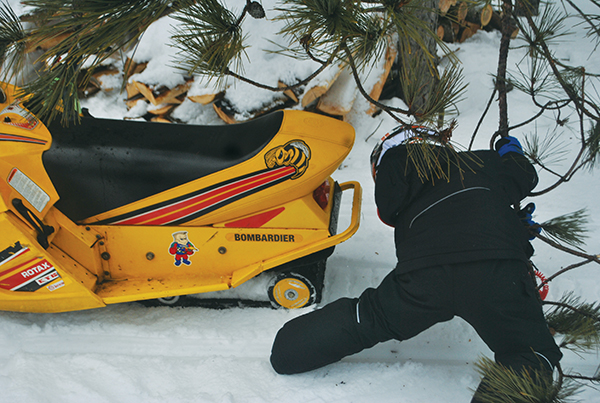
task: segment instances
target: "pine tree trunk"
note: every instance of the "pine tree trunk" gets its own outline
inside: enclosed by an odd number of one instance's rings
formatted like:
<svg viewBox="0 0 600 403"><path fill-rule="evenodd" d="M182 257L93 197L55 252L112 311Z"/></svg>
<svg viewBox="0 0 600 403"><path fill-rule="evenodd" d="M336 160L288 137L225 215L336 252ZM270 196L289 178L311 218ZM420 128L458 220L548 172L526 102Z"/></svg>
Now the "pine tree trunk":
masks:
<svg viewBox="0 0 600 403"><path fill-rule="evenodd" d="M434 56L433 60L429 59L421 47L413 40L409 38L408 45L400 39L398 46L398 54L397 61L390 75L390 79L393 80L392 86L393 90L387 94L399 97L406 103L410 111L418 113L427 103L427 97L439 80L437 72L438 60L436 56L436 42L432 36L423 32L421 36L429 54ZM422 0L420 4L423 6L424 10L417 12L415 16L425 22L428 27L433 33L437 32L438 19L436 13L427 11L427 9L435 10L438 6L439 0ZM410 80L414 78L415 73L424 74L422 82L417 96L408 98L403 92L402 87L402 80Z"/></svg>

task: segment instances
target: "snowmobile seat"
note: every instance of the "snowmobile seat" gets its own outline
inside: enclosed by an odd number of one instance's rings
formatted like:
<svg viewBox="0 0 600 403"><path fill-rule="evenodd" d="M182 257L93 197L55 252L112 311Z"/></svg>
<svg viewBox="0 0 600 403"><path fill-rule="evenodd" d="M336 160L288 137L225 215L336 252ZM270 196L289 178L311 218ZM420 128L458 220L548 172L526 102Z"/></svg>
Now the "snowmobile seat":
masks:
<svg viewBox="0 0 600 403"><path fill-rule="evenodd" d="M52 147L43 154L43 163L60 197L55 206L64 214L75 222L142 199L235 165L249 159L261 151L280 129L284 114L282 110L248 122L233 125L207 126L155 123L133 121L98 119L84 113L80 124L71 124L64 128L57 119L48 127L52 136Z"/></svg>

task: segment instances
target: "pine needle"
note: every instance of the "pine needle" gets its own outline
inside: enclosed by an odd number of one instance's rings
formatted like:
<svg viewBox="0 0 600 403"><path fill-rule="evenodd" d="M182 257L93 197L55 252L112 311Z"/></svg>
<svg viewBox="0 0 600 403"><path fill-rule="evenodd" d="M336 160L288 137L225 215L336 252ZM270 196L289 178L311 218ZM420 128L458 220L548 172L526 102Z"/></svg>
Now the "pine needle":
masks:
<svg viewBox="0 0 600 403"><path fill-rule="evenodd" d="M26 45L24 41L25 33L21 24L20 20L7 3L0 6L0 64L3 68L2 81L9 81L17 74L22 71L25 63L25 53Z"/></svg>
<svg viewBox="0 0 600 403"><path fill-rule="evenodd" d="M362 34L360 24L363 20L361 13L362 9L356 2L343 0L283 0L283 6L275 9L282 13L275 19L285 21L285 25L280 34L285 35L297 40L310 36L317 47L337 46L342 40Z"/></svg>
<svg viewBox="0 0 600 403"><path fill-rule="evenodd" d="M274 19L284 21L284 25L279 34L289 39L289 47L297 52L301 51L310 52L319 58L325 60L335 53L342 42L346 44L354 58L358 69L366 68L372 60L380 57L384 52L387 46L387 38L392 34L394 27L387 18L382 18L381 14L370 12L363 7L360 2L348 0L283 0L282 6L275 9L281 13Z"/></svg>
<svg viewBox="0 0 600 403"><path fill-rule="evenodd" d="M600 349L600 303L589 303L581 302L580 298L575 296L571 292L565 294L558 303L547 302L547 304L556 306L546 315L547 324L558 333L563 335L563 339L560 346L578 352L585 352L592 349Z"/></svg>
<svg viewBox="0 0 600 403"><path fill-rule="evenodd" d="M589 216L586 209L584 208L571 213L556 217L543 223L540 225L542 229L548 236L550 238L558 242L563 242L577 248L585 244L588 230L585 226Z"/></svg>
<svg viewBox="0 0 600 403"><path fill-rule="evenodd" d="M205 75L211 78L223 78L230 67L237 73L242 73L242 57L245 47L244 42L245 38L242 33L239 19L218 0L204 0L194 5L186 8L175 14L174 18L182 23L181 32L175 33L172 37L176 46L180 51L178 55L178 61L182 68L190 75L195 74Z"/></svg>
<svg viewBox="0 0 600 403"><path fill-rule="evenodd" d="M478 371L483 377L482 383L475 396L479 401L487 403L567 403L578 391L579 385L565 380L561 386L557 385L548 374L532 369L517 372L502 365L498 364L483 356L475 365Z"/></svg>
<svg viewBox="0 0 600 403"><path fill-rule="evenodd" d="M455 125L454 121L450 127L439 132L431 131L431 133L440 133L437 135L429 135L429 129L422 129L418 126L411 128L417 135L406 143L407 153L407 163L411 163L417 174L422 181L430 181L435 183L436 180L450 181L450 173L453 167L458 168L458 173L461 177L465 171L473 171L475 166L482 166L482 162L474 153L458 153L456 145L450 142L451 133Z"/></svg>
<svg viewBox="0 0 600 403"><path fill-rule="evenodd" d="M524 136L524 147L526 156L532 161L543 167L548 167L556 165L565 160L565 157L568 153L564 142L560 141L559 135L557 131L553 131L540 138L537 132L532 133Z"/></svg>
<svg viewBox="0 0 600 403"><path fill-rule="evenodd" d="M586 151L585 160L584 164L590 171L599 165L600 159L599 157L600 153L600 121L595 121L591 129L589 130L588 135L585 141L585 147Z"/></svg>
<svg viewBox="0 0 600 403"><path fill-rule="evenodd" d="M392 0L383 2L399 36L400 43L400 47L404 52L413 53L418 49L412 49L411 42L415 44L424 54L429 61L430 71L431 75L436 74L435 67L434 69L436 56L430 52L425 42L426 38L435 41L437 46L449 59L454 65L458 62L457 58L444 42L431 29L421 16L431 13L436 13L439 11L423 6L423 1L412 1Z"/></svg>
<svg viewBox="0 0 600 403"><path fill-rule="evenodd" d="M529 26L524 26L521 37L526 43L529 55L533 56L538 54L540 47L540 43L544 42L549 45L559 43L564 36L570 35L569 31L571 24L566 24L567 16L561 12L558 6L548 1L543 8L542 13L536 20L538 22L537 31L533 31Z"/></svg>
<svg viewBox="0 0 600 403"><path fill-rule="evenodd" d="M438 80L432 80L432 74L427 70L419 67L425 57L422 53L420 57L403 58L402 62L404 66L401 70L403 75L400 80L403 96L410 110L415 113L417 119L420 123L429 124L434 123L440 114L444 114L448 119L458 114L456 105L461 99L467 87L463 80L462 69L452 64L448 66ZM399 53L404 56L404 51Z"/></svg>

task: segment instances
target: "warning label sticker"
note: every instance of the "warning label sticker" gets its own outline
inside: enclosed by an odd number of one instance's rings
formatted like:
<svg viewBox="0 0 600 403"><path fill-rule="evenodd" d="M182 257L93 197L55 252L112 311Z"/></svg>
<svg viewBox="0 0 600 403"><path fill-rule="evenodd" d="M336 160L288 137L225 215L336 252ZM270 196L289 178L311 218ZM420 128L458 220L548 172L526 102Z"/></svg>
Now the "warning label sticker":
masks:
<svg viewBox="0 0 600 403"><path fill-rule="evenodd" d="M24 197L38 212L42 212L46 205L50 200L50 196L45 192L33 181L17 168L13 168L10 173L7 181L11 187L12 187Z"/></svg>

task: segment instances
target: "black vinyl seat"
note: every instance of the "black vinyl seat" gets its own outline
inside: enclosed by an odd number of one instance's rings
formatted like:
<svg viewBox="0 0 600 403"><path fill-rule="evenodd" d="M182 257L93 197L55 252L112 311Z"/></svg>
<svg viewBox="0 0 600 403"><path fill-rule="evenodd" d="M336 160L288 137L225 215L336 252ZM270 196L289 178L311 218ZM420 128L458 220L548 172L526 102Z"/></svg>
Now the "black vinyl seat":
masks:
<svg viewBox="0 0 600 403"><path fill-rule="evenodd" d="M81 119L81 124L64 127L57 120L48 127L53 137L51 148L43 154L43 163L60 197L55 207L75 222L167 190L245 161L260 152L281 128L284 112L279 111L251 121L234 125L212 126L201 126L100 119L93 118L88 114Z"/></svg>

